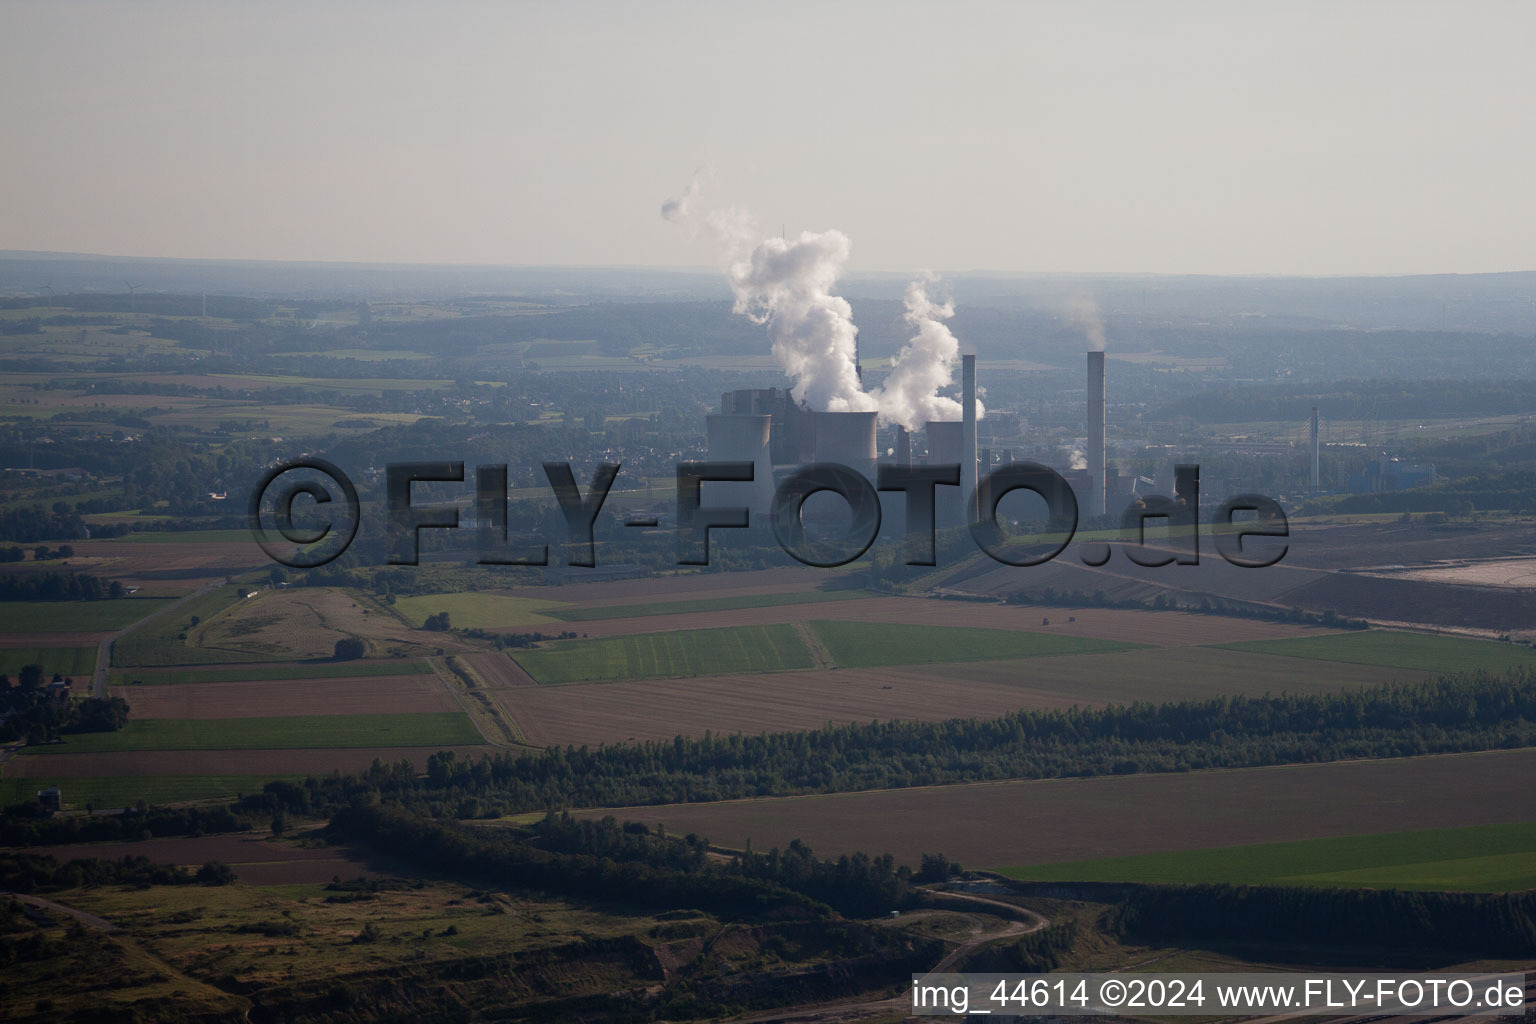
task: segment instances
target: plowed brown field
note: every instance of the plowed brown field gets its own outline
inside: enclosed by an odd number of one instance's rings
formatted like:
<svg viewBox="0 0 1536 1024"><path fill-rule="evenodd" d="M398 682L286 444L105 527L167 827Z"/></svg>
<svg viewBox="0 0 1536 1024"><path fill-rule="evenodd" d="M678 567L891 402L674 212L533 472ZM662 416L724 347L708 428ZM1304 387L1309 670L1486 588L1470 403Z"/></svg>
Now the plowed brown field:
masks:
<svg viewBox="0 0 1536 1024"><path fill-rule="evenodd" d="M1160 646L1200 645L1316 634L1329 631L1299 625L1177 612L1022 606L918 598L890 597L763 607L686 614L598 620L574 624L572 628L595 637L683 629L713 628L826 619L976 627L1047 632Z"/></svg>
<svg viewBox="0 0 1536 1024"><path fill-rule="evenodd" d="M114 859L126 856L144 856L153 861L195 868L210 860L218 860L232 867L241 882L254 885L324 883L337 876L346 879L394 872L380 866L377 856L360 849L329 847L303 848L290 843L253 836L220 835L191 838L161 838L129 843L98 843L39 848L30 852L63 860L93 858Z"/></svg>
<svg viewBox="0 0 1536 1024"><path fill-rule="evenodd" d="M1323 692L1400 680L1427 678L1429 673L1338 663L1308 662L1299 673L1297 659L1210 648L1176 647L1110 653L905 667L806 671L505 689L496 694L533 743L571 745L666 739L678 734L790 731L878 719L940 720L957 717L996 717L1019 709L1204 698L1216 695Z"/></svg>
<svg viewBox="0 0 1536 1024"><path fill-rule="evenodd" d="M379 714L461 710L437 676L375 676L223 683L195 683L164 686L122 686L116 691L130 702L132 718L222 719L314 715Z"/></svg>
<svg viewBox="0 0 1536 1024"><path fill-rule="evenodd" d="M1510 751L1288 767L968 785L830 795L576 812L581 817L615 816L665 825L672 834L695 832L723 845L765 850L800 837L822 856L862 851L894 854L899 861L916 864L923 852L942 852L969 867L998 867L1252 843L1533 820L1536 816L1536 748Z"/></svg>

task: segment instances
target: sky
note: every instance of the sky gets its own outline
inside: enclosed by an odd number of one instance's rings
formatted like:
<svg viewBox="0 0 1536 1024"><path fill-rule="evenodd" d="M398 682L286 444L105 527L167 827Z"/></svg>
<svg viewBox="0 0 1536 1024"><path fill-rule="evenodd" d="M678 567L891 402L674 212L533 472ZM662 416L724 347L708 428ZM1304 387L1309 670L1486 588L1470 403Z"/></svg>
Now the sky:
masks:
<svg viewBox="0 0 1536 1024"><path fill-rule="evenodd" d="M139 256L552 265L710 266L716 254L657 213L703 167L710 173L702 204L750 208L768 233L839 228L851 238L853 271L1119 272L1319 275L1536 270L1536 59L1536 3L1514 2L1190 3L437 3L5 2L0 13L0 248Z"/></svg>

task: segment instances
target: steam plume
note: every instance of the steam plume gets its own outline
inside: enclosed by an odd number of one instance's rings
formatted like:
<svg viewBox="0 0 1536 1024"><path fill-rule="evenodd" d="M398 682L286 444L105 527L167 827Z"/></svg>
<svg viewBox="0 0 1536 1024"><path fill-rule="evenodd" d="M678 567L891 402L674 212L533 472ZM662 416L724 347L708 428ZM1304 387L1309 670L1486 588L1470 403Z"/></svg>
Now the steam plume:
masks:
<svg viewBox="0 0 1536 1024"><path fill-rule="evenodd" d="M930 274L908 283L904 298L906 309L904 320L917 331L897 356L892 370L877 395L881 417L916 431L929 421L956 421L963 415L959 401L937 394L952 378L954 366L959 357L959 343L945 322L954 315L954 303L935 301L929 294L929 286L934 282ZM984 413L978 400L978 418Z"/></svg>
<svg viewBox="0 0 1536 1024"><path fill-rule="evenodd" d="M731 208L701 213L695 209L702 176L696 175L679 198L666 201L661 208L663 218L692 227L702 224L714 237L727 263L727 278L735 297L734 311L767 326L775 359L794 380L793 399L816 411L874 411L877 399L861 390L855 360L856 328L849 303L831 291L849 260L850 241L841 231L803 232L796 239L770 238L760 240L756 221L747 211Z"/></svg>
<svg viewBox="0 0 1536 1024"><path fill-rule="evenodd" d="M1062 313L1069 322L1083 331L1088 344L1088 351L1104 351L1106 342L1104 325L1096 300L1084 292L1068 298L1063 304Z"/></svg>

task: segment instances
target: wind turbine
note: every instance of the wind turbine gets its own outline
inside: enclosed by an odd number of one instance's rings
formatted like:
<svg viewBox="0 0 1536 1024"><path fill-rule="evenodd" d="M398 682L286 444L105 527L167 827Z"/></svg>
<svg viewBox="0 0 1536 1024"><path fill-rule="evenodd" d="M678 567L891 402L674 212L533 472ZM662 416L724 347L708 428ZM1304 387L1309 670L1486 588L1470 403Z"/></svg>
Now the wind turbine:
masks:
<svg viewBox="0 0 1536 1024"><path fill-rule="evenodd" d="M129 289L130 297L130 311L133 311L136 307L135 297L137 289L142 286L133 284L125 279L124 284Z"/></svg>
<svg viewBox="0 0 1536 1024"><path fill-rule="evenodd" d="M51 283L54 277L50 276L47 283L42 286L39 290L46 291L48 294L47 304L49 309L52 310L52 304L55 292Z"/></svg>

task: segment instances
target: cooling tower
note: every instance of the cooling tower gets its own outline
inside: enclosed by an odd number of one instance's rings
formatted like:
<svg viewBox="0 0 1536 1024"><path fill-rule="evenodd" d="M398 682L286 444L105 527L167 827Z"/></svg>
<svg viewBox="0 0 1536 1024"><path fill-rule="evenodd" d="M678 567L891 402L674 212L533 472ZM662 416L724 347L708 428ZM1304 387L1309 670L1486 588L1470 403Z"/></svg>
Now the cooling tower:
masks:
<svg viewBox="0 0 1536 1024"><path fill-rule="evenodd" d="M977 489L977 418L976 358L973 354L962 355L962 427L961 472L961 501L968 504Z"/></svg>
<svg viewBox="0 0 1536 1024"><path fill-rule="evenodd" d="M771 509L774 487L770 442L771 414L712 414L707 416L708 459L712 462L753 462L755 479L750 483L708 482L704 484L706 504L717 506L747 506L751 511L751 521L765 519Z"/></svg>
<svg viewBox="0 0 1536 1024"><path fill-rule="evenodd" d="M959 421L934 421L927 424L925 428L929 453L927 461L928 465L954 465L962 462L962 432L963 424Z"/></svg>
<svg viewBox="0 0 1536 1024"><path fill-rule="evenodd" d="M1087 352L1087 466L1089 473L1089 493L1088 510L1090 515L1101 516L1106 512L1106 465L1105 442L1106 414L1105 353L1101 350Z"/></svg>
<svg viewBox="0 0 1536 1024"><path fill-rule="evenodd" d="M811 412L814 461L840 463L858 471L873 480L877 455L876 430L877 412Z"/></svg>

